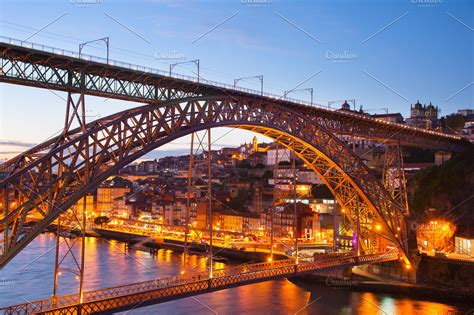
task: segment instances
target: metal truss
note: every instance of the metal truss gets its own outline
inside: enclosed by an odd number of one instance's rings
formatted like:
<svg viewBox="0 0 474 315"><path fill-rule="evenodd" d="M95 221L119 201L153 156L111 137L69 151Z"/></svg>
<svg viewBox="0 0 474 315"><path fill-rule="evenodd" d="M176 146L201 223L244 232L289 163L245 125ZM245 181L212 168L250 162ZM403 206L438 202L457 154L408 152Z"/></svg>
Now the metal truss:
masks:
<svg viewBox="0 0 474 315"><path fill-rule="evenodd" d="M293 259L245 265L216 270L212 278L205 272L201 272L159 279L93 291L85 292L82 302L77 294L56 297L3 308L0 308L1 314L15 315L36 313L45 314L105 314L137 308L196 295L249 284L278 279L319 271L328 271L360 265L397 260L399 254L395 251L361 256L342 256L337 258L320 261L296 263Z"/></svg>
<svg viewBox="0 0 474 315"><path fill-rule="evenodd" d="M75 276L75 278L79 280L79 296L83 295L84 272L85 268L84 259L85 249L84 251L85 233L85 225L86 200L87 195L82 198L82 208L81 212L77 211L80 206L78 205L74 206L65 214L59 216L56 221L56 235L55 256L54 271L53 294L53 298L57 296L59 292L60 276L64 273L69 273ZM81 249L79 258L74 252L74 248L78 242L79 239L80 241L79 245ZM76 228L82 232L79 238L72 237ZM62 266L68 259L72 260L71 268L63 267ZM62 244L66 245L61 249Z"/></svg>
<svg viewBox="0 0 474 315"><path fill-rule="evenodd" d="M292 153L294 149L290 150L284 147L280 148L278 141L274 141L275 155L275 162L273 170L273 187L272 191L273 197L273 204L269 211L270 219L270 229L269 233L270 241L270 257L272 261L274 258L274 251L277 244L275 244L275 236L289 236L292 241L291 247L281 241L279 245L281 245L285 248L285 252L288 250L295 250L295 257L298 262L298 253L297 224L298 220L297 209L297 204L296 183L298 171L296 165L296 156ZM277 230L275 227L275 213L277 213L277 207L282 204L286 203L291 199L294 206L294 220L292 230L293 235L289 235L289 231L285 231L281 229ZM283 174L279 170L283 170L279 164L283 161L287 161L291 166L291 169L287 165ZM287 185L289 189L285 190L278 188L282 184ZM280 228L282 223L280 221ZM283 175L283 178L279 177Z"/></svg>
<svg viewBox="0 0 474 315"><path fill-rule="evenodd" d="M407 216L409 214L408 199L407 194L405 173L404 172L402 148L399 143L391 143L385 145L385 159L384 164L383 175L382 179L385 187L391 195L394 200L398 202Z"/></svg>
<svg viewBox="0 0 474 315"><path fill-rule="evenodd" d="M179 79L153 72L152 69L134 67L130 64L128 68L119 64L109 64L85 60L45 51L0 42L0 82L24 85L47 89L64 91L151 104L156 104L168 100L199 96L225 95L235 98L245 98L286 107L312 119L327 130L340 135L349 135L381 141L399 141L402 145L417 146L435 150L454 151L462 151L469 145L458 136L388 122L375 119L369 116L356 113L311 106L290 101L282 97L259 95L253 94L249 91L243 91L218 83L208 81L204 83L188 78Z"/></svg>
<svg viewBox="0 0 474 315"><path fill-rule="evenodd" d="M206 219L207 219L206 226L210 238L210 242L208 250L208 267L209 275L212 279L213 267L212 263L213 259L213 251L212 236L213 232L212 219L212 205L213 201L212 194L212 152L211 129L206 129L205 133L200 136L198 132L193 132L191 135L190 151L188 169L188 178L187 207L185 215L185 237L183 259L184 268L186 268L188 249L188 241L190 228L194 230L200 239L202 239L196 228L193 224L190 224L190 207L192 195L196 203L203 198L198 198L196 188L194 184L194 173L197 169L201 169L203 171L202 167L207 168L207 178L205 190L206 200L208 209ZM197 148L194 150L195 138L197 141ZM207 135L207 150L205 146L205 139Z"/></svg>
<svg viewBox="0 0 474 315"><path fill-rule="evenodd" d="M178 101L170 101L161 105L149 105L124 111L86 124L86 133L80 128L67 132L61 145L51 148L59 139L54 138L21 155L28 158L15 158L5 163L7 167L13 165L17 166L0 184L3 196L7 201L12 196L17 196L15 205L6 202L0 220L0 228L6 236L3 240L3 251L0 257L0 266L4 265L61 214L72 206L87 193L92 191L105 179L123 167L152 150L185 135L201 130L225 126L232 126L257 132L270 137L292 150L313 170L323 179L342 207L351 215L358 214L362 221L367 221L367 230L371 230L373 221L382 226L381 230L374 233L391 241L400 249L400 254L408 264L405 215L404 211L364 163L351 149L331 132L318 124L315 120L270 101L266 102L252 98L221 97L194 98ZM26 221L29 214L36 216L38 220Z"/></svg>
<svg viewBox="0 0 474 315"><path fill-rule="evenodd" d="M343 149L338 147L341 142L337 139L332 139L322 145L328 145L325 149L327 153L341 158L346 154L350 154L354 157L354 161L346 161L350 166L340 168L336 162L328 161L321 151L309 145L278 131L259 126L241 127L264 135L274 139L295 153L311 169L316 172L333 194L350 222L354 231L358 230L358 241L359 253L369 253L378 250L369 246L370 239L382 237L393 241L397 244L406 246L407 242L399 232L406 230L404 215L397 209L398 205L391 205L390 196L377 196L374 190L386 192L374 177L366 166L355 154L349 145L342 144ZM368 202L366 198L379 199L389 197L386 201L380 200L383 209L375 210L373 205ZM377 224L385 226L379 232L376 228ZM350 171L355 178L351 179L347 171ZM368 186L367 189L357 185ZM335 145L339 148L329 148ZM408 263L407 256L404 260ZM356 183L359 178L360 182Z"/></svg>

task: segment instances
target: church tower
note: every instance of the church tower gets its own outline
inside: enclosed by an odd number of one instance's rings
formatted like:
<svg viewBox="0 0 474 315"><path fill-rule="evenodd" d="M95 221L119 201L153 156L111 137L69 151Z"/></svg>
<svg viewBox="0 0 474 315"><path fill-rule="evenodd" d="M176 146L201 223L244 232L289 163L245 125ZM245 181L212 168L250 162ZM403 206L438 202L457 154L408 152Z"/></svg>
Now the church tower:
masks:
<svg viewBox="0 0 474 315"><path fill-rule="evenodd" d="M258 141L256 136L254 136L252 142L253 146L252 147L253 152L258 152Z"/></svg>

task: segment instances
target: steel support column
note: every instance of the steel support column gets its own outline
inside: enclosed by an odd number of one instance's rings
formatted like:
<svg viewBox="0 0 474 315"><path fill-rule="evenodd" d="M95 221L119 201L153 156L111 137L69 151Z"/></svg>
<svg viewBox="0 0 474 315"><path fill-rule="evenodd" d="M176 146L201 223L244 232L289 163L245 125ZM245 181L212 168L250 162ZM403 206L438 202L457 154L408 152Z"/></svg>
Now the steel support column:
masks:
<svg viewBox="0 0 474 315"><path fill-rule="evenodd" d="M88 123L86 134L81 127L68 132L61 146L51 149L57 138L47 141L18 158L11 161L7 165L14 165L18 160L18 167L1 182L2 187L21 195L20 203L9 209L9 216L0 219L2 230L5 225L10 229L6 254L0 257L0 265L4 265L62 213L64 209L69 209L86 194L92 191L104 180L119 169L147 153L173 140L191 133L216 127L231 126L256 132L272 138L289 149L295 150L299 158L322 179L352 220L358 207L361 214L363 233L370 222L376 221L382 224L382 234L402 250L403 258L408 262L403 232L397 235L398 230L407 229L402 211L382 184L358 156L330 130L320 125L318 121L280 105L244 97L238 99L224 96L216 96L207 98L189 99L177 102L173 101L159 105L152 105L135 108ZM39 214L42 219L29 225L29 230L22 229L29 213ZM55 197L51 211L46 211L47 195ZM55 176L49 176L51 170Z"/></svg>
<svg viewBox="0 0 474 315"><path fill-rule="evenodd" d="M188 250L188 244L189 224L189 220L191 201L192 178L193 178L192 171L193 173L194 155L194 141L195 133L191 133L190 153L189 157L188 170L187 195L187 201L185 219L185 238L183 256L183 260L184 266L186 266Z"/></svg>
<svg viewBox="0 0 474 315"><path fill-rule="evenodd" d="M407 194L405 172L404 174L403 156L402 147L399 141L395 143L389 143L385 144L385 157L382 180L385 187L395 201L397 201L404 210L405 214L409 215L408 199Z"/></svg>
<svg viewBox="0 0 474 315"><path fill-rule="evenodd" d="M294 244L295 250L294 248L295 258L295 264L297 265L299 261L298 240L298 219L297 198L297 194L296 183L297 179L296 162L296 155L292 153L292 162L293 184L293 191L294 213L295 219L294 226ZM294 153L295 151L295 145L294 140L292 144L293 150Z"/></svg>
<svg viewBox="0 0 474 315"><path fill-rule="evenodd" d="M274 142L275 146L275 161L273 173L273 180L274 178L273 187L273 204L270 210L270 260L273 261L274 257L274 235L275 237L274 228L274 214L276 211L276 206L278 197L277 196L277 180L278 166L279 146L277 141Z"/></svg>
<svg viewBox="0 0 474 315"><path fill-rule="evenodd" d="M209 278L212 279L213 277L213 237L212 214L212 154L211 149L212 145L211 140L211 130L207 129L208 152L207 155L208 177L208 181L207 188L208 200L209 232L210 236L209 259L208 264L209 262Z"/></svg>

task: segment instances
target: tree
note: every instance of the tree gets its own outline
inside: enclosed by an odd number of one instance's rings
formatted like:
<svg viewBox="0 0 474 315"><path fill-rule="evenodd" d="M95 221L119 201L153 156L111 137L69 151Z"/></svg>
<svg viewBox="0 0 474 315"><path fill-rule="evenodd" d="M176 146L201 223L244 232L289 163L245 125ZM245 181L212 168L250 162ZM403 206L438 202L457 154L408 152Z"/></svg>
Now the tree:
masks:
<svg viewBox="0 0 474 315"><path fill-rule="evenodd" d="M319 185L315 184L314 186L313 184L311 191L313 198L326 199L332 199L334 198L333 195L330 190L326 185Z"/></svg>
<svg viewBox="0 0 474 315"><path fill-rule="evenodd" d="M456 154L449 160L440 166L436 166L417 172L413 182L409 182L413 192L410 197L410 211L416 220L427 220L432 214L429 209L436 209L436 216L447 220L456 224L459 232L471 233L470 231L474 222L474 215L472 211L474 202L474 162L474 149L471 147L468 151Z"/></svg>
<svg viewBox="0 0 474 315"><path fill-rule="evenodd" d="M463 115L459 114L450 114L445 117L445 125L447 128L456 129L458 130L463 128L465 123L465 118Z"/></svg>
<svg viewBox="0 0 474 315"><path fill-rule="evenodd" d="M228 208L241 212L248 212L248 210L246 206L245 205L250 198L250 194L249 190L245 189L239 189L238 195L234 198L231 198L230 201L226 201L225 204Z"/></svg>
<svg viewBox="0 0 474 315"><path fill-rule="evenodd" d="M247 160L241 160L243 161L239 161L236 163L236 167L238 168L249 169L251 168L251 165L249 161Z"/></svg>
<svg viewBox="0 0 474 315"><path fill-rule="evenodd" d="M100 216L94 219L94 224L96 225L98 225L103 226L101 225L106 224L110 222L110 219L106 216Z"/></svg>
<svg viewBox="0 0 474 315"><path fill-rule="evenodd" d="M273 171L267 170L266 170L264 174L263 174L261 178L265 180L273 177Z"/></svg>

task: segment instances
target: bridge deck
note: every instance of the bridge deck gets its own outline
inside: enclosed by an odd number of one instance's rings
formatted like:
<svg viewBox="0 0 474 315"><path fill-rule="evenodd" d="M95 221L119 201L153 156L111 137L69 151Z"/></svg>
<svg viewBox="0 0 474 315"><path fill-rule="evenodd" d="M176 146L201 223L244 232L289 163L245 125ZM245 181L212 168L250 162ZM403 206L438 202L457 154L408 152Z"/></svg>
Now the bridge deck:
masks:
<svg viewBox="0 0 474 315"><path fill-rule="evenodd" d="M239 87L199 78L170 73L155 69L82 54L80 56L75 52L22 41L0 36L0 82L30 86L52 90L80 92L90 95L136 102L157 104L172 99L182 99L188 97L225 95L237 98L251 98L280 104L295 109L304 114L316 117L327 128L335 133L351 135L383 141L399 141L403 144L423 147L437 150L456 151L463 151L467 145L459 136L431 130L427 130L402 124L389 122L351 111L343 111L325 106L286 97Z"/></svg>
<svg viewBox="0 0 474 315"><path fill-rule="evenodd" d="M131 309L205 293L243 285L271 280L307 273L393 260L398 260L398 251L361 256L343 256L339 258L320 261L303 262L296 265L293 259L284 260L246 265L215 270L211 280L206 272L201 272L172 277L164 278L132 284L85 292L82 303L78 294L61 296L3 308L0 309L0 314L29 314L33 313L52 314L76 314L107 313Z"/></svg>

